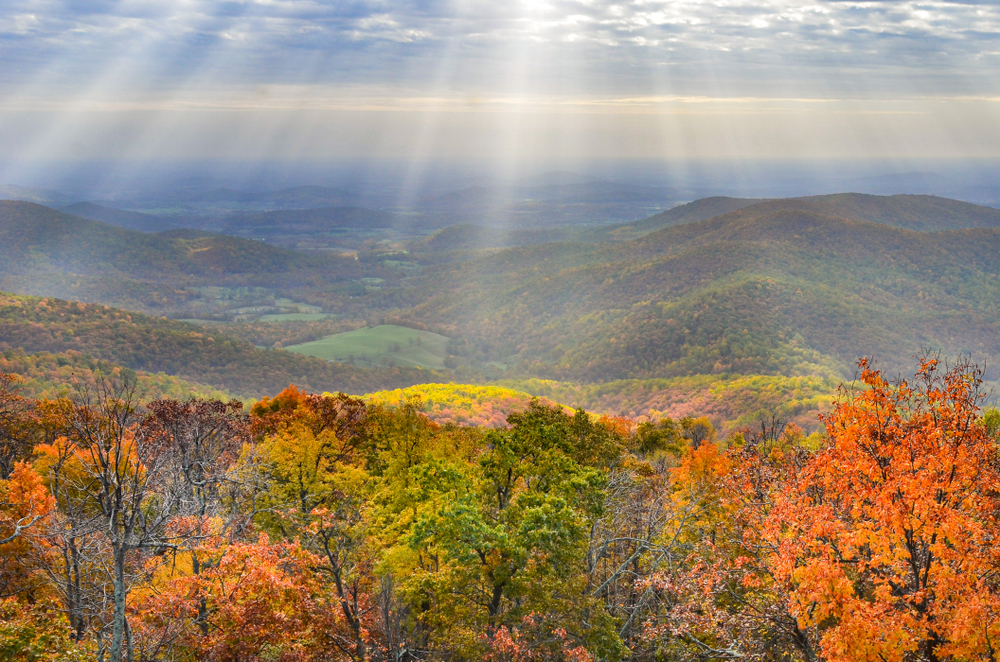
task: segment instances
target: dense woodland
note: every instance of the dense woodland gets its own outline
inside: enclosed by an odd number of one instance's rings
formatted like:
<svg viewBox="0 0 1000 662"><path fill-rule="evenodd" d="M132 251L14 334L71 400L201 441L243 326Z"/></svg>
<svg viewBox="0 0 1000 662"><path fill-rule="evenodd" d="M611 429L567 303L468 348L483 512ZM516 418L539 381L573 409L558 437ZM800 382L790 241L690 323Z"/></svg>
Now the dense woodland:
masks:
<svg viewBox="0 0 1000 662"><path fill-rule="evenodd" d="M1000 211L933 197L836 195L788 200L704 199L634 222L602 227L449 227L402 240L354 237L353 252L299 250L198 230L143 233L25 203L0 202L0 285L24 294L0 294L0 660L98 660L102 662L651 661L951 662L1000 659L1000 412L985 407L1000 354ZM283 348L386 324L440 334L436 368L363 368L297 355ZM252 206L245 214L276 243L295 245L335 210L270 213ZM146 228L150 218L84 208L121 224ZM204 203L239 208L230 191ZM367 212L337 207L348 223ZM962 356L950 368L936 356Z"/></svg>
<svg viewBox="0 0 1000 662"><path fill-rule="evenodd" d="M220 329L198 327L190 324L97 305L56 299L10 296L0 292L0 350L57 353L76 352L132 370L173 375L191 382L200 383L241 396L257 397L278 391L293 382L310 390L342 390L359 393L435 380L434 372L416 368L392 368L370 371L275 350L263 350Z"/></svg>
<svg viewBox="0 0 1000 662"><path fill-rule="evenodd" d="M951 368L925 357L913 379L892 381L863 360L858 386L842 391L821 432L809 435L771 415L720 438L706 417L647 421L593 416L534 401L495 428L435 424L410 400L390 406L337 394L313 396L292 387L245 410L240 402L162 399L141 404L127 375L96 380L65 399L30 399L20 394L14 376L0 382L0 660L217 660L221 661L420 660L997 660L1000 631L1000 520L1000 412L982 409L981 371L966 363Z"/></svg>

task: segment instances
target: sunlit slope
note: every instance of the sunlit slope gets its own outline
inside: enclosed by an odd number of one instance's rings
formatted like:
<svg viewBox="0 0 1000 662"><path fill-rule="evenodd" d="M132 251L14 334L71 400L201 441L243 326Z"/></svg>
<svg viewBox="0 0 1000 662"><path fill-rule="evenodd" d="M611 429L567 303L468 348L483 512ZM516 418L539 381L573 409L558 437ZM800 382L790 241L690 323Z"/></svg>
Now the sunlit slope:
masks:
<svg viewBox="0 0 1000 662"><path fill-rule="evenodd" d="M929 346L951 355L968 351L994 365L1000 356L1000 230L974 229L924 233L763 202L713 219L665 229L630 242L588 252L564 246L524 248L496 253L434 275L449 288L415 309L420 318L454 325L457 334L470 339L465 359L474 362L504 360L518 374L588 381L666 377L697 374L850 374L850 367L860 355L877 355L890 370L910 366L914 355Z"/></svg>
<svg viewBox="0 0 1000 662"><path fill-rule="evenodd" d="M508 414L524 411L535 396L525 392L500 386L459 384L449 383L445 384L421 384L402 389L375 392L365 397L369 400L391 406L397 406L409 402L419 403L421 409L432 420L441 424L470 425L493 427L505 426ZM544 396L536 399L548 406L556 405L553 401Z"/></svg>
<svg viewBox="0 0 1000 662"><path fill-rule="evenodd" d="M800 211L873 222L903 228L924 231L933 231L955 229L1000 227L1000 210L955 200L927 195L903 195L883 196L855 193L836 194L785 199L763 200L723 197L709 197L676 207L642 220L599 231L610 239L627 239L677 225L684 225L719 217L739 211L747 217L752 218L779 211Z"/></svg>
<svg viewBox="0 0 1000 662"><path fill-rule="evenodd" d="M72 350L57 354L46 352L30 354L19 349L0 352L0 372L17 375L20 379L18 389L22 395L35 398L47 398L70 397L95 386L100 378L112 379L125 378L135 381L139 397L146 402L158 399L169 398L184 400L193 397L229 400L231 395L224 391L160 372L154 373L135 371Z"/></svg>
<svg viewBox="0 0 1000 662"><path fill-rule="evenodd" d="M179 295L173 291L180 284L196 284L281 287L303 287L317 282L326 284L358 276L359 268L354 260L330 255L307 254L275 247L262 242L188 230L174 230L157 234L147 234L65 214L43 206L26 202L0 201L0 276L6 286L15 286L23 292L127 304L140 303L146 308L169 307Z"/></svg>
<svg viewBox="0 0 1000 662"><path fill-rule="evenodd" d="M753 424L763 415L777 414L787 422L793 423L810 432L822 426L818 414L830 412L841 380L813 376L749 375L696 375L664 379L624 380L586 384L535 379L519 380L501 380L498 384L600 414L623 415L639 419L646 417L654 420L667 415L676 420L686 417L708 416L723 433L744 425Z"/></svg>
<svg viewBox="0 0 1000 662"><path fill-rule="evenodd" d="M343 391L359 393L441 379L437 374L425 370L401 367L370 371L276 350L263 350L221 331L98 305L53 299L14 296L0 293L0 351L22 349L27 353L77 351L96 359L108 361L131 369L154 373L161 372L215 387L239 396L256 397L276 393L292 383L311 391Z"/></svg>
<svg viewBox="0 0 1000 662"><path fill-rule="evenodd" d="M400 366L439 369L444 368L448 338L431 332L392 325L379 325L333 335L314 341L285 347L286 351L321 359L365 367L388 366Z"/></svg>

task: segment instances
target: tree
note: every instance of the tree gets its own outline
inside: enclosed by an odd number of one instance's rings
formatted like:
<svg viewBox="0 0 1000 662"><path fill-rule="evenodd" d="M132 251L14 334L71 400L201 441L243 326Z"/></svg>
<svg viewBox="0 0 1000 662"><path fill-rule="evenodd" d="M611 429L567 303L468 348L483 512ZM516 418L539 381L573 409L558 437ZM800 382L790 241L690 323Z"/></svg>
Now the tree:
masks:
<svg viewBox="0 0 1000 662"><path fill-rule="evenodd" d="M68 414L65 436L39 448L39 465L59 506L60 518L52 530L53 545L62 552L52 573L60 576L70 622L80 640L89 622L94 623L100 655L107 654L112 662L134 659L134 641L126 610L135 573L144 572L143 561L151 555L181 548L184 541L204 536L204 507L193 495L191 478L199 474L189 452L172 435L164 433L163 420L148 417L140 407L135 382L99 379L94 390L83 393ZM110 624L110 642L104 642ZM111 604L106 604L110 592Z"/></svg>
<svg viewBox="0 0 1000 662"><path fill-rule="evenodd" d="M10 476L17 462L29 460L33 445L28 422L32 403L18 392L19 380L17 376L0 372L0 480L5 480Z"/></svg>
<svg viewBox="0 0 1000 662"><path fill-rule="evenodd" d="M981 419L981 370L966 362L945 371L937 359L924 358L913 380L890 382L866 361L860 362L862 389L849 391L826 420L830 443L806 464L768 517L769 534L778 544L773 562L776 577L790 586L790 609L803 629L813 629L822 656L829 661L996 660L1000 652L1000 546L1000 465L997 445Z"/></svg>
<svg viewBox="0 0 1000 662"><path fill-rule="evenodd" d="M591 527L602 513L606 468L619 464L624 442L613 428L593 423L582 410L571 416L533 401L526 412L509 416L510 429L487 432L485 448L474 466L441 460L425 463L413 471L423 502L409 538L418 559L407 581L409 598L424 605L424 617L464 655L478 655L477 646L495 650L498 637L529 637L531 646L549 651L554 658L581 646L609 659L624 653L613 623L600 601L587 591L586 563Z"/></svg>
<svg viewBox="0 0 1000 662"><path fill-rule="evenodd" d="M367 660L369 643L364 621L374 610L376 589L362 508L373 490L366 464L371 448L372 428L367 405L361 400L341 394L330 396L307 395L291 386L273 399L264 399L253 408L258 428L265 434L261 446L269 484L260 523L267 529L299 544L324 562L318 566L319 575L327 578L334 593L341 618L327 633L332 643L351 659Z"/></svg>
<svg viewBox="0 0 1000 662"><path fill-rule="evenodd" d="M55 501L46 488L40 476L26 463L17 462L7 480L0 480L0 599L32 590L38 583L38 560L34 547L44 544L37 534L43 522L55 507Z"/></svg>

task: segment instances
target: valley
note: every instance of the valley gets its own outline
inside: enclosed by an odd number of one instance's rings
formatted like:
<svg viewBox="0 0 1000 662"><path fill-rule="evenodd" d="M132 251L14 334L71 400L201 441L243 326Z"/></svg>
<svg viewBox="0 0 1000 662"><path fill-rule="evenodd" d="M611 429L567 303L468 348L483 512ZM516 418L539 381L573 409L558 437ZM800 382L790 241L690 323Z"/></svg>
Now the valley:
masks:
<svg viewBox="0 0 1000 662"><path fill-rule="evenodd" d="M725 430L762 411L784 406L765 392L796 393L784 413L810 430L839 382L851 379L858 358L871 355L889 372L904 371L925 351L976 357L986 365L988 379L997 379L994 357L1000 356L1000 210L932 196L843 194L786 199L705 198L629 223L519 228L469 224L437 229L357 207L322 207L331 201L358 203L358 199L308 189L289 196L316 205L298 210L254 211L255 201L230 214L223 234L187 228L148 232L153 214L93 221L28 202L0 202L0 234L4 240L0 287L21 294L58 299L71 318L44 316L45 335L34 334L6 313L3 348L33 352L82 351L126 369L161 372L240 397L258 397L295 383L311 390L362 393L434 382L501 385L593 411L637 417L678 416L694 400ZM366 238L347 253L294 247L332 231ZM122 310L95 324L93 306L76 309L73 299ZM195 202L238 206L238 195L217 191ZM38 318L38 299L11 299L26 309ZM403 226L413 237L378 238L370 232L398 232ZM93 215L94 204L64 207ZM560 185L562 191L582 191L580 184ZM267 241L249 238L267 229Z"/></svg>

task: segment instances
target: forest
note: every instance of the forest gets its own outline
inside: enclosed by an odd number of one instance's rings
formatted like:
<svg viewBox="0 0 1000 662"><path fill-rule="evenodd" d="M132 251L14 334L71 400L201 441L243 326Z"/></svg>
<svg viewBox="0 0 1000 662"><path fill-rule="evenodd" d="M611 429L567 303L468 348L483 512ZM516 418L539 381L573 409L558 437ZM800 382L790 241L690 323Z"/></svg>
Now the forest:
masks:
<svg viewBox="0 0 1000 662"><path fill-rule="evenodd" d="M0 388L0 660L125 660L132 661L591 660L996 660L1000 633L1000 520L1000 411L986 408L981 369L967 361L951 365L925 355L911 379L889 378L873 363L862 359L856 384L842 387L820 430L808 435L773 413L720 434L706 417L646 420L593 415L535 399L513 405L502 425L435 423L414 394L364 400L339 393L316 395L291 387L251 404L213 399L144 399L133 375L101 373L66 397L34 398L23 395L17 376L3 374ZM462 392L469 399L497 397L472 390Z"/></svg>
<svg viewBox="0 0 1000 662"><path fill-rule="evenodd" d="M102 221L149 229L155 214L80 206L94 221L25 202L0 202L1 284L20 294L0 293L0 662L97 660L101 662L614 662L951 662L999 659L1000 615L1000 413L992 406L1000 344L1000 211L930 196L840 195L768 200L711 197L618 225L433 226L425 215L406 228L388 227L390 213L344 207L270 211L209 191L203 204L227 208L213 223L235 237L195 228L141 233ZM326 228L333 215L348 224L377 219L373 229Z"/></svg>

